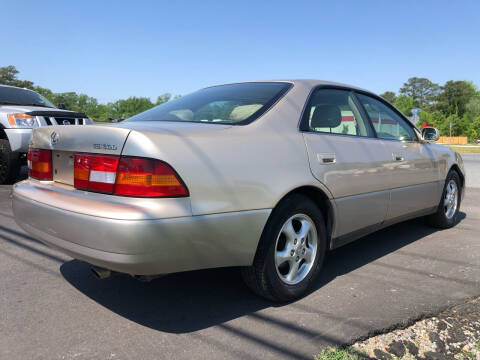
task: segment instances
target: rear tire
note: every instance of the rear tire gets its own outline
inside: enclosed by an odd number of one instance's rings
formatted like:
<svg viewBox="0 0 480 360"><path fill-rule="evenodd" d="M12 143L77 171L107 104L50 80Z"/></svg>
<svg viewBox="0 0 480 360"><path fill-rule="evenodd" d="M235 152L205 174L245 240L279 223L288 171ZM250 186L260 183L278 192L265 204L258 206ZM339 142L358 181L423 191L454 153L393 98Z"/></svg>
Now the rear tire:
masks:
<svg viewBox="0 0 480 360"><path fill-rule="evenodd" d="M19 153L11 151L11 148L8 140L4 139L0 139L0 184L8 184L14 182L17 178L19 174L20 168L20 164Z"/></svg>
<svg viewBox="0 0 480 360"><path fill-rule="evenodd" d="M461 200L461 183L459 175L455 170L451 170L448 174L446 179L442 193L442 196L436 212L433 214L426 217L427 223L434 227L444 229L452 227L457 223L458 216Z"/></svg>
<svg viewBox="0 0 480 360"><path fill-rule="evenodd" d="M242 275L247 286L256 294L273 301L289 301L300 297L306 293L317 276L323 264L327 245L326 229L323 215L314 202L304 195L293 194L282 201L273 211L263 231L254 260L253 265L242 269Z"/></svg>

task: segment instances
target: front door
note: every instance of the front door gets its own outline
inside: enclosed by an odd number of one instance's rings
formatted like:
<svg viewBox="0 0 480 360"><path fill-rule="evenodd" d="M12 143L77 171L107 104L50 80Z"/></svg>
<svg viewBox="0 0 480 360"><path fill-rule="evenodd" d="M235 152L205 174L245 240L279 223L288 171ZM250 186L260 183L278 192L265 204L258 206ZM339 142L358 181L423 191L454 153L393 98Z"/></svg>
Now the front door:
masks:
<svg viewBox="0 0 480 360"><path fill-rule="evenodd" d="M414 130L410 124L392 109L377 99L364 94L357 94L358 98L364 107L375 129L378 138L381 139L391 156L391 161L389 165L391 176L389 183L392 189L387 219L398 219L433 208L438 205L438 189L439 185L438 178L438 166L428 145L420 142Z"/></svg>

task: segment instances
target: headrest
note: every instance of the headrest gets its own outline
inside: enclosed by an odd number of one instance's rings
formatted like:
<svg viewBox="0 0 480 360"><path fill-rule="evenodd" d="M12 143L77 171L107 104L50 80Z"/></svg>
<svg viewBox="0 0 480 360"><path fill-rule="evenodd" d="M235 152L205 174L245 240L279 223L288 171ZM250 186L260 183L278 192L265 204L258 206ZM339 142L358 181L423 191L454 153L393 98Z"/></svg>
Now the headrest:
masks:
<svg viewBox="0 0 480 360"><path fill-rule="evenodd" d="M229 118L233 121L239 121L247 119L249 117L262 107L262 105L260 104L252 104L248 105L243 105L235 107L230 114Z"/></svg>
<svg viewBox="0 0 480 360"><path fill-rule="evenodd" d="M324 104L316 106L311 119L310 128L334 128L340 125L342 119L340 110L337 106L328 104Z"/></svg>

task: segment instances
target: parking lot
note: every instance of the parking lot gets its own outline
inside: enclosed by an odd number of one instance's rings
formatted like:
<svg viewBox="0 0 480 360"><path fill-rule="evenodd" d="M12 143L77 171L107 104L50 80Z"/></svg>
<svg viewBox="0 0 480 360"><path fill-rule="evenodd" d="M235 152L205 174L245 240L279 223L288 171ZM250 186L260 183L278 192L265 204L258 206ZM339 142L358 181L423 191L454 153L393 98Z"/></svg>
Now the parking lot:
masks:
<svg viewBox="0 0 480 360"><path fill-rule="evenodd" d="M11 186L0 186L0 359L276 359L289 358L310 359L326 345L340 344L436 311L459 300L480 294L480 154L464 155L469 187L461 207L460 223L450 230L437 231L416 220L398 224L330 253L325 268L312 293L299 301L280 305L267 302L251 294L241 280L238 269L223 269L174 274L144 284L125 275L118 275L105 280L97 280L90 273L88 265L50 249L23 232L14 222L9 197Z"/></svg>

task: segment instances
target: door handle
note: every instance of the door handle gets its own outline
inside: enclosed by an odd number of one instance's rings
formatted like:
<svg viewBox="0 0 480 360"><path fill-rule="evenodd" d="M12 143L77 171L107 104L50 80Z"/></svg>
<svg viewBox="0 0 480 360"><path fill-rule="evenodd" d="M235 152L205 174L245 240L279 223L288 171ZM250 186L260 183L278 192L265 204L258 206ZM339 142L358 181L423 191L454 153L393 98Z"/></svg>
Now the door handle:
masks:
<svg viewBox="0 0 480 360"><path fill-rule="evenodd" d="M335 154L333 153L317 153L317 159L320 163L327 164L332 164L336 162Z"/></svg>
<svg viewBox="0 0 480 360"><path fill-rule="evenodd" d="M404 157L398 154L393 154L393 159L396 161L404 161Z"/></svg>

